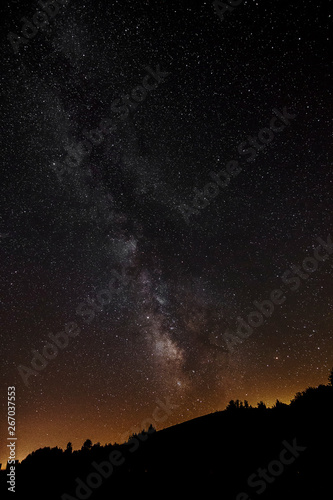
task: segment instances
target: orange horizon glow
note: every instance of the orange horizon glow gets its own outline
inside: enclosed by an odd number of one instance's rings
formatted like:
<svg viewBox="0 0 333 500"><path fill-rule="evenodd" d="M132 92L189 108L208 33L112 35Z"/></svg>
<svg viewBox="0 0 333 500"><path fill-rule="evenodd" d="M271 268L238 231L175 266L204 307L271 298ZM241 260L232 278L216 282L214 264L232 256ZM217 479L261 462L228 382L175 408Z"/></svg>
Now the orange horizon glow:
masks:
<svg viewBox="0 0 333 500"><path fill-rule="evenodd" d="M158 423L152 418L142 413L142 418L135 422L130 420L120 428L114 428L110 425L103 424L104 429L94 427L94 419L85 418L74 423L65 430L61 420L47 419L33 415L18 424L16 458L20 463L32 452L45 447L66 449L68 441L72 443L73 451L81 449L85 439L91 439L93 444L99 443L103 445L116 443L120 444L125 441L124 436L129 437L132 433L143 429L141 424L145 423L144 428L147 428L149 420L158 431L216 411L223 411L231 399L247 400L250 406L256 407L259 401L263 401L268 408L274 407L277 399L282 403L289 404L297 392L302 391L309 387L316 387L322 384L327 385L327 380L314 380L312 384L307 383L303 384L297 383L294 390L277 390L274 396L268 395L265 389L261 391L262 397L253 396L235 391L235 396L228 399L223 407L217 407L198 413L182 408L183 419L179 414L170 415L164 422ZM2 470L6 470L7 458L4 451L1 455ZM31 432L32 427L37 431Z"/></svg>

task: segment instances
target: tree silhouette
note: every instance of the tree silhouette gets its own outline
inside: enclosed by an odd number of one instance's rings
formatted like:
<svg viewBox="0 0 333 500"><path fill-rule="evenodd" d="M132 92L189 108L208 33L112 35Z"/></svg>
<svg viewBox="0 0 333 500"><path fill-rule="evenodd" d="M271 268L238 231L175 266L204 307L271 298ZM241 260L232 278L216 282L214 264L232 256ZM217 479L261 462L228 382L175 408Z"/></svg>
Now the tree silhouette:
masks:
<svg viewBox="0 0 333 500"><path fill-rule="evenodd" d="M228 404L226 408L226 410L230 411L241 410L252 408L249 404L247 400L242 401L237 399L238 400L231 400Z"/></svg>
<svg viewBox="0 0 333 500"><path fill-rule="evenodd" d="M288 405L282 402L281 402L277 399L276 398L276 402L273 408L278 409L286 408Z"/></svg>
<svg viewBox="0 0 333 500"><path fill-rule="evenodd" d="M89 439L88 439L83 443L82 450L90 451L89 450L91 449L92 445L92 441Z"/></svg>
<svg viewBox="0 0 333 500"><path fill-rule="evenodd" d="M330 383L331 386L333 386L333 367L329 375L328 379Z"/></svg>
<svg viewBox="0 0 333 500"><path fill-rule="evenodd" d="M233 400L231 400L228 404L226 408L227 411L234 411L238 409L238 403Z"/></svg>
<svg viewBox="0 0 333 500"><path fill-rule="evenodd" d="M65 452L69 454L71 454L73 450L72 447L72 443L70 442L68 442L66 448Z"/></svg>
<svg viewBox="0 0 333 500"><path fill-rule="evenodd" d="M266 410L266 405L263 401L259 401L261 402L257 403L257 408L260 410Z"/></svg>
<svg viewBox="0 0 333 500"><path fill-rule="evenodd" d="M147 432L148 434L152 434L152 433L156 432L156 428L154 427L152 423L151 423L148 428Z"/></svg>

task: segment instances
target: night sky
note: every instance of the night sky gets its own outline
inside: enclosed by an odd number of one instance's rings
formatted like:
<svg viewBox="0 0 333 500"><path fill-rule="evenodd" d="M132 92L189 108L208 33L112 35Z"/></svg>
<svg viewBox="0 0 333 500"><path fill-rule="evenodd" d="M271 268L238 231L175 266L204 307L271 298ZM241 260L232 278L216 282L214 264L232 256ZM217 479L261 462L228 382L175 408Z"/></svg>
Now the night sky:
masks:
<svg viewBox="0 0 333 500"><path fill-rule="evenodd" d="M2 38L1 212L0 227L1 284L1 430L6 434L7 386L17 386L17 458L21 459L42 446L65 446L69 440L77 450L88 437L94 442L119 442L150 423L159 429L224 408L231 399L247 399L250 404L286 402L306 387L326 383L333 364L332 299L333 246L331 144L330 46L328 1L245 0L223 15L214 10L213 1L157 0L136 1L72 0L62 4L45 29L26 28L39 8L36 1L7 1L1 6ZM254 325L242 328L243 338L236 336L239 318ZM52 348L50 337L66 330L57 340L64 347ZM0 462L6 463L5 440L1 440ZM49 359L41 361L42 349Z"/></svg>

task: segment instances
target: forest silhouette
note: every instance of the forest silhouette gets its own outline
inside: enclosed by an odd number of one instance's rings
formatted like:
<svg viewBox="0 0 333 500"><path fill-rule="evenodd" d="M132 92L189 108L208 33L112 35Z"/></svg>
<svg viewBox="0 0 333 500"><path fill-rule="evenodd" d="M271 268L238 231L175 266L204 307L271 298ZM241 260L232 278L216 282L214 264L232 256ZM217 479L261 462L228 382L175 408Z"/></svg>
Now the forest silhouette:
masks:
<svg viewBox="0 0 333 500"><path fill-rule="evenodd" d="M329 383L297 393L289 405L277 401L273 408L268 408L261 401L254 408L246 401L232 400L225 409L158 431L151 427L131 436L125 444L94 444L87 438L80 450L73 451L71 443L64 449L47 447L34 451L16 466L16 494L8 493L6 471L0 471L1 492L7 491L6 498L25 499L30 497L36 500L111 499L121 494L124 498L141 494L154 497L169 493L176 497L195 494L237 500L260 499L314 499L331 497L331 476L333 469L333 437L332 433L333 411L333 369L329 376Z"/></svg>

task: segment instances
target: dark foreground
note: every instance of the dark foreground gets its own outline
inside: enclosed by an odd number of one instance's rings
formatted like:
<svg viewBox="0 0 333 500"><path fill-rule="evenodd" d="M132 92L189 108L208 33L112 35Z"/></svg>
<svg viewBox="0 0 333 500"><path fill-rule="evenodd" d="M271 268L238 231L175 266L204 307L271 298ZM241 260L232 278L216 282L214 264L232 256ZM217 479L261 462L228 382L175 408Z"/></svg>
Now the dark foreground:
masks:
<svg viewBox="0 0 333 500"><path fill-rule="evenodd" d="M169 493L178 498L194 494L229 499L245 500L250 499L303 499L332 498L333 448L333 386L320 386L297 395L290 405L277 404L274 408L247 408L237 402L226 410L208 415L156 432L152 429L135 436L124 445L91 445L88 441L80 451L44 448L33 453L16 467L16 494L7 491L6 497L17 500L31 497L35 500L111 499L120 496L126 498L144 494L150 498L162 496ZM1 499L6 491L6 472L1 471Z"/></svg>

